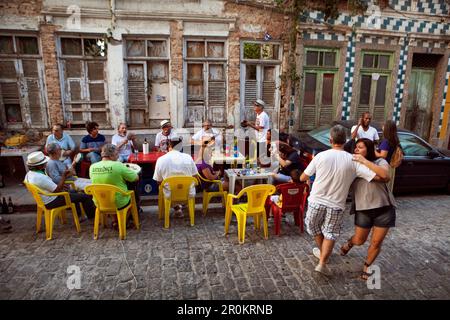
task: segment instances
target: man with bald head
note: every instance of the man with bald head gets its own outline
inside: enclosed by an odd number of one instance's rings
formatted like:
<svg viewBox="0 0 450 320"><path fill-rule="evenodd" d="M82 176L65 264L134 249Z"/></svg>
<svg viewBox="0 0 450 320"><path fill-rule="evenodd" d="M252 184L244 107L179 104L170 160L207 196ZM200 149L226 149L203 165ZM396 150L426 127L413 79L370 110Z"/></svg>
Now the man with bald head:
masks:
<svg viewBox="0 0 450 320"><path fill-rule="evenodd" d="M47 138L45 148L51 143L57 143L61 147L62 151L60 160L64 162L66 165L70 166L72 162L71 158L76 151L76 146L73 140L70 135L64 132L63 128L61 124L55 124L52 128L52 133Z"/></svg>

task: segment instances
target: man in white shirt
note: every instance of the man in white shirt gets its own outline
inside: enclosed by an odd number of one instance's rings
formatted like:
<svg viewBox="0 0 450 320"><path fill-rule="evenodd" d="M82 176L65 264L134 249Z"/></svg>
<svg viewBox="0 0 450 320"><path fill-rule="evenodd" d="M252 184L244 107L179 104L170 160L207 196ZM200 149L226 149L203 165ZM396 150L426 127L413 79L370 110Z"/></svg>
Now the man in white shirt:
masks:
<svg viewBox="0 0 450 320"><path fill-rule="evenodd" d="M310 195L308 199L308 209L306 214L305 223L308 233L314 237L318 247L313 249L314 256L320 260L314 271L327 275L331 275L331 273L326 265L327 260L333 249L336 240L340 233L342 225L346 199L351 185L354 179L358 177L370 181L377 175L365 166L353 160L352 155L344 151L343 146L346 141L346 135L344 127L337 125L330 129L330 142L333 148L316 155L302 174L300 180L307 181L311 176L315 175L314 181Z"/></svg>
<svg viewBox="0 0 450 320"><path fill-rule="evenodd" d="M379 139L379 136L377 130L373 127L370 126L371 118L372 118L369 112L364 112L359 120L358 125L356 125L351 128L351 138L354 139L359 139L366 138L371 140L377 143Z"/></svg>
<svg viewBox="0 0 450 320"><path fill-rule="evenodd" d="M190 155L180 152L182 145L182 138L174 135L168 142L168 153L163 156L159 157L156 163L153 179L160 184L165 179L172 176L192 176L196 177L198 173L196 165L194 161ZM183 215L181 205L174 206L175 212L175 216L181 218ZM168 185L163 187L164 196L168 198L170 195L170 190ZM190 189L190 197L195 197L196 192L195 185L192 185Z"/></svg>
<svg viewBox="0 0 450 320"><path fill-rule="evenodd" d="M203 140L202 141L203 137L207 137L210 138L214 137L216 150L220 150L222 145L222 135L220 131L214 128L212 128L212 124L210 120L205 120L202 125L202 129L200 130L192 136L191 144L196 144L201 145Z"/></svg>
<svg viewBox="0 0 450 320"><path fill-rule="evenodd" d="M258 158L264 154L265 154L267 149L266 144L266 140L267 132L270 127L270 119L268 115L264 110L265 106L265 102L261 99L257 99L254 103L254 110L256 114L256 119L254 124L245 120L243 122L243 126L249 126L255 130L256 136L256 140L258 143Z"/></svg>
<svg viewBox="0 0 450 320"><path fill-rule="evenodd" d="M169 120L164 120L160 122L161 126L161 132L160 132L156 135L155 142L155 147L158 151L167 152L168 150L168 143L173 137L177 136L177 135L171 124Z"/></svg>
<svg viewBox="0 0 450 320"><path fill-rule="evenodd" d="M119 158L117 159L121 162L128 162L128 159L132 152L134 148L136 137L134 134L130 133L127 136L127 127L125 123L120 123L118 129L118 134L113 135L111 143L118 147L118 152Z"/></svg>
<svg viewBox="0 0 450 320"><path fill-rule="evenodd" d="M50 158L46 156L40 150L29 154L27 158L27 165L29 170L24 179L27 182L36 186L47 193L55 193L63 191L65 180L70 174L69 170L64 171L58 184L54 183L50 177L45 174L46 166ZM78 215L81 215L81 211L80 204L82 204L86 214L89 218L93 218L95 214L95 207L91 197L84 193L79 193L69 192L70 201L75 204ZM57 208L66 204L64 196L47 196L41 195L41 198L46 208L49 209Z"/></svg>

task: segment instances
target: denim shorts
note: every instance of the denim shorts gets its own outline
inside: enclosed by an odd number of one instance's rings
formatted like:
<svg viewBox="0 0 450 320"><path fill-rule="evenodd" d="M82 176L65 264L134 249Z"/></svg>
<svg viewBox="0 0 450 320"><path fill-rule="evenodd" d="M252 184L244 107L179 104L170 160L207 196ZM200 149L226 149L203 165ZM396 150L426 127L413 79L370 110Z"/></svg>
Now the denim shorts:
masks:
<svg viewBox="0 0 450 320"><path fill-rule="evenodd" d="M372 228L373 226L382 228L386 228L395 227L396 214L395 207L391 206L386 206L378 208L360 211L356 211L355 218L355 225L362 228Z"/></svg>

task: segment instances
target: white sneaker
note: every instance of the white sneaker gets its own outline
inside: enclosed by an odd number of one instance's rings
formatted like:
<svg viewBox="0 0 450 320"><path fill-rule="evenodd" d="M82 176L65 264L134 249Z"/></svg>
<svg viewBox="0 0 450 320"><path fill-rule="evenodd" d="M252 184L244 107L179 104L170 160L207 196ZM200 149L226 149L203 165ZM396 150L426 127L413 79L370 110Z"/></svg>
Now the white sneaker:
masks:
<svg viewBox="0 0 450 320"><path fill-rule="evenodd" d="M320 260L320 258L321 252L319 248L315 247L314 246L312 253L313 251L313 254L316 258Z"/></svg>
<svg viewBox="0 0 450 320"><path fill-rule="evenodd" d="M332 273L326 265L323 265L319 264L315 267L315 271L320 273L326 276L331 276L332 274Z"/></svg>

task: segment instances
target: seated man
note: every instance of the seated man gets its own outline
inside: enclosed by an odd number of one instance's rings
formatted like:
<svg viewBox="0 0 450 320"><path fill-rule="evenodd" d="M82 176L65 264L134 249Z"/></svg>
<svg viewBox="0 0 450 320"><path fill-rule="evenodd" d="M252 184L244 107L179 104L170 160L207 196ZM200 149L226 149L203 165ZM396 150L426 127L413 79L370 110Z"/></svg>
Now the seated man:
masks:
<svg viewBox="0 0 450 320"><path fill-rule="evenodd" d="M279 155L276 155L280 166L276 173L274 174L273 179L275 183L288 183L291 179L291 172L296 169L303 171L304 169L300 160L300 158L296 150L290 146L286 144L280 144L279 149Z"/></svg>
<svg viewBox="0 0 450 320"><path fill-rule="evenodd" d="M192 176L196 177L198 173L197 168L191 156L180 152L182 145L182 141L181 137L173 136L168 142L168 153L158 159L156 163L153 179L160 184L165 179L172 176ZM182 209L181 205L177 205L175 208L175 217L183 217ZM165 185L163 190L165 197L170 197L170 189ZM195 197L196 192L193 184L190 190L190 197Z"/></svg>
<svg viewBox="0 0 450 320"><path fill-rule="evenodd" d="M47 147L47 151L49 155L50 159L47 164L46 169L46 174L52 179L55 184L59 184L59 183L63 178L64 172L69 169L69 172L64 181L73 181L76 189L79 190L84 190L84 187L91 184L91 182L89 179L79 178L74 177L74 167L75 163L72 163L72 165L66 165L66 163L59 160L61 156L62 150L58 144L54 143L50 143Z"/></svg>
<svg viewBox="0 0 450 320"><path fill-rule="evenodd" d="M90 177L93 184L108 184L116 186L124 191L128 191L127 182L137 182L138 178L138 174L133 170L129 168L124 164L118 161L118 151L116 146L111 144L105 144L102 148L101 154L102 158L101 161L90 166ZM121 209L129 205L132 197L126 195L116 194L116 208ZM138 202L136 198L136 202L138 206Z"/></svg>
<svg viewBox="0 0 450 320"><path fill-rule="evenodd" d="M47 137L45 148L48 153L48 145L51 143L57 143L61 147L62 151L60 160L63 161L67 165L71 165L72 161L71 157L73 157L76 152L76 146L73 140L70 135L64 132L61 124L55 124L52 128L52 134Z"/></svg>
<svg viewBox="0 0 450 320"><path fill-rule="evenodd" d="M158 151L167 152L168 150L168 141L177 135L171 124L169 120L165 120L161 121L161 132L160 132L156 135L155 142L155 147Z"/></svg>
<svg viewBox="0 0 450 320"><path fill-rule="evenodd" d="M221 150L222 148L222 135L220 131L214 128L212 128L212 124L210 120L205 120L202 125L202 129L193 135L191 140L191 144L195 144L200 145L202 144L203 138L214 138L216 151L217 150Z"/></svg>
<svg viewBox="0 0 450 320"><path fill-rule="evenodd" d="M30 171L26 175L24 180L36 186L42 190L49 193L55 193L63 191L65 179L70 175L69 170L65 170L58 184L55 184L50 177L45 174L45 171L49 158L40 151L29 153L27 160L27 165ZM88 218L93 218L95 214L95 208L91 197L83 193L69 193L70 199L76 206L78 215L81 215L81 209L79 206L80 202L82 204ZM42 196L41 197L47 209L53 209L65 205L65 200L64 196Z"/></svg>
<svg viewBox="0 0 450 320"><path fill-rule="evenodd" d="M86 159L92 163L95 163L101 160L100 152L102 147L105 143L105 137L99 133L99 125L95 122L88 122L86 126L87 131L89 134L83 137L81 141L80 148L80 152L85 153L86 155Z"/></svg>
<svg viewBox="0 0 450 320"><path fill-rule="evenodd" d="M124 123L120 123L117 134L113 135L112 140L112 144L118 147L119 157L119 162L128 162L129 157L134 149L136 144L136 136L129 132L127 136L127 125Z"/></svg>

